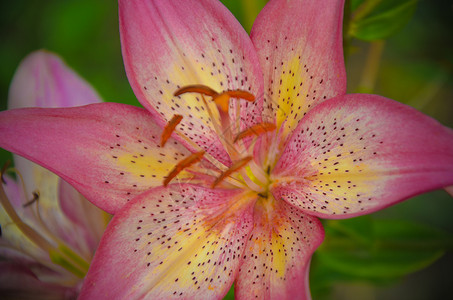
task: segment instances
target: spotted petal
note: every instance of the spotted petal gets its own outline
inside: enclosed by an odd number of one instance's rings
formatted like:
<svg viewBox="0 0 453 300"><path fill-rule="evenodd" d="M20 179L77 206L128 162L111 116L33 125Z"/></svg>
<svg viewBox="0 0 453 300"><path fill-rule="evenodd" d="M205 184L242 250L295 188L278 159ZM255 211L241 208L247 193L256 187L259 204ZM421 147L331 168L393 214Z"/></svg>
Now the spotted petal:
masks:
<svg viewBox="0 0 453 300"><path fill-rule="evenodd" d="M220 298L227 293L235 277L248 235L252 227L252 209L253 199L239 191L229 190L211 190L190 185L173 185L166 188L156 188L134 199L115 215L108 227L94 258L79 299L104 299L113 297L124 299L166 299L180 297L187 299L205 299Z"/></svg>
<svg viewBox="0 0 453 300"><path fill-rule="evenodd" d="M171 138L163 149L159 146L161 129L153 121L150 115L146 110L122 104L104 103L74 108L52 109L20 109L0 112L0 146L25 157L51 170L71 184L89 200L106 211L113 213L129 200L153 186L161 185L164 178L178 161L190 154L183 146Z"/></svg>
<svg viewBox="0 0 453 300"><path fill-rule="evenodd" d="M301 122L291 138L275 170L276 178L273 191L276 198L285 200L314 215L326 218L339 218L350 217L372 212L396 203L414 195L453 184L453 130L443 126L436 121L409 107L394 101L379 96L354 94L343 96L324 102L311 111Z"/></svg>
<svg viewBox="0 0 453 300"><path fill-rule="evenodd" d="M123 55L128 78L139 101L149 110L162 126L176 114L182 115L183 119L177 129L180 138L190 145L194 142L223 163L230 164L229 159L222 147L205 104L199 94L186 94L176 97L172 95L178 88L189 85L200 84L208 86L218 92L239 89L250 92L258 97L262 95L262 75L255 49L245 31L234 17L219 1L206 0L141 1L137 0L119 0L119 6L121 38ZM241 116L244 123L241 127L247 127L259 118L261 110L254 105L263 103L259 100L252 104L241 101ZM237 101L230 101L230 114L233 119L236 115ZM209 106L218 119L215 106L212 101Z"/></svg>
<svg viewBox="0 0 453 300"><path fill-rule="evenodd" d="M255 206L253 230L247 242L235 289L237 299L310 299L310 293L308 285L308 273L311 256L314 251L320 244L324 237L324 232L321 224L317 218L305 214L298 209L282 201L277 201L273 203L259 203Z"/></svg>
<svg viewBox="0 0 453 300"><path fill-rule="evenodd" d="M307 112L318 104L334 96L345 94L346 90L346 78L343 57L342 38L343 0L326 0L318 1L296 0L271 0L258 16L251 33L252 40L258 52L264 74L265 110L266 117L275 120L278 128L284 123L285 135L289 134Z"/></svg>

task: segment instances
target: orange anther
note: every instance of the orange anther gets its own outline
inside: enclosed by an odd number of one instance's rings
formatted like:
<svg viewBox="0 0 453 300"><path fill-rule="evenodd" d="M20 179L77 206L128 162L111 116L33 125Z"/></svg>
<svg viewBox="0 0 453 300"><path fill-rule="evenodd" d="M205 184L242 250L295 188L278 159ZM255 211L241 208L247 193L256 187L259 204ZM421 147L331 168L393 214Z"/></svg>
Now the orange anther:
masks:
<svg viewBox="0 0 453 300"><path fill-rule="evenodd" d="M178 96L185 93L197 93L209 96L212 96L210 97L217 95L218 93L211 88L207 86L203 85L188 85L190 86L185 86L179 89L174 92L174 96Z"/></svg>
<svg viewBox="0 0 453 300"><path fill-rule="evenodd" d="M226 91L225 93L229 95L230 97L234 98L238 98L246 100L251 102L255 101L255 96L252 94L246 91L240 90L235 90L231 91Z"/></svg>
<svg viewBox="0 0 453 300"><path fill-rule="evenodd" d="M252 156L249 156L235 162L229 169L224 172L217 178L216 179L211 186L211 188L214 188L227 177L236 171L248 164L248 163L252 158Z"/></svg>
<svg viewBox="0 0 453 300"><path fill-rule="evenodd" d="M272 123L261 123L253 126L241 132L235 137L234 142L234 143L246 137L254 135L258 136L267 132L268 132L272 131L276 129L276 125Z"/></svg>
<svg viewBox="0 0 453 300"><path fill-rule="evenodd" d="M226 91L217 95L213 96L213 100L220 109L224 112L228 112L229 104L229 99L232 98L238 98L253 102L255 100L255 96L245 91L239 90L234 90L232 91Z"/></svg>
<svg viewBox="0 0 453 300"><path fill-rule="evenodd" d="M216 103L217 107L221 109L223 112L227 113L229 108L229 101L230 97L227 93L223 93L213 97L213 101Z"/></svg>
<svg viewBox="0 0 453 300"><path fill-rule="evenodd" d="M174 178L183 170L200 161L205 153L205 151L199 151L201 152L194 153L188 157L181 161L177 163L177 164L169 174L168 174L163 183L164 186L167 186L173 178Z"/></svg>
<svg viewBox="0 0 453 300"><path fill-rule="evenodd" d="M178 124L180 123L183 118L183 116L175 114L172 118L166 125L164 128L161 138L161 146L163 147L167 141L170 137L172 133L175 129Z"/></svg>

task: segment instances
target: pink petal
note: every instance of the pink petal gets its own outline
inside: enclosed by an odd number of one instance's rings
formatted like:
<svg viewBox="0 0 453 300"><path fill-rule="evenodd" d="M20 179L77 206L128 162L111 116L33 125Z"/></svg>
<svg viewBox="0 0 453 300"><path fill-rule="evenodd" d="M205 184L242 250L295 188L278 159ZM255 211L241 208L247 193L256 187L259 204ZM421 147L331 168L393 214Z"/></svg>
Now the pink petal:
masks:
<svg viewBox="0 0 453 300"><path fill-rule="evenodd" d="M65 241L67 241L72 247L72 249L80 249L79 253L89 252L88 253L90 260L98 245L109 219L108 215L88 201L70 185L63 180L60 179L58 189L58 203L65 217L71 221L72 225L72 230L61 231L59 236L63 236Z"/></svg>
<svg viewBox="0 0 453 300"><path fill-rule="evenodd" d="M282 198L311 214L326 218L340 218L356 216L372 212L396 203L415 195L431 190L448 186L453 184L453 130L443 126L436 121L409 107L399 103L379 96L354 94L343 96L327 101L310 111L295 131L275 169L275 187L272 192L277 199Z"/></svg>
<svg viewBox="0 0 453 300"><path fill-rule="evenodd" d="M4 174L2 179L6 183L2 183L5 193L10 202L16 211L22 210L21 209L24 203L23 201L25 196L22 187L12 178L7 174Z"/></svg>
<svg viewBox="0 0 453 300"><path fill-rule="evenodd" d="M128 77L132 87L138 99L153 115L161 126L170 120L175 113L183 116L182 122L177 128L181 139L194 142L223 163L229 164L230 160L223 149L206 108L199 94L186 94L174 98L173 93L180 87L196 84L207 85L218 92L239 89L251 92L258 98L262 96L262 75L257 55L249 37L234 17L219 1L206 0L141 1L119 0L120 28L123 56ZM253 105L241 99L241 108L242 128L260 121L262 101L255 101ZM237 100L230 100L230 117L235 120ZM215 105L210 101L211 110L216 111Z"/></svg>
<svg viewBox="0 0 453 300"><path fill-rule="evenodd" d="M80 299L97 299L114 297L121 299L165 299L179 297L186 299L219 299L227 293L236 275L243 249L252 225L252 209L255 199L234 190L212 190L190 185L172 185L167 188L156 188L134 199L115 215L108 227L95 256L82 289Z"/></svg>
<svg viewBox="0 0 453 300"><path fill-rule="evenodd" d="M8 108L39 107L69 107L101 102L100 98L94 89L67 66L64 63L58 56L49 52L41 50L32 53L25 58L18 67L11 84L8 97ZM32 192L36 191L40 191L40 203L44 205L56 207L57 203L55 200L56 192L57 176L52 174L33 163L19 156L14 157L15 166L23 178L25 186L27 189L25 197L32 199ZM20 200L25 202L21 202L20 206L29 201L23 198L17 198L10 201ZM46 191L51 191L50 196ZM17 207L20 211L23 207Z"/></svg>
<svg viewBox="0 0 453 300"><path fill-rule="evenodd" d="M86 81L81 78L73 71L56 55L46 51L41 50L32 53L25 58L19 66L15 74L9 90L8 105L8 109L27 107L66 107L79 106L97 102L101 102L99 95Z"/></svg>
<svg viewBox="0 0 453 300"><path fill-rule="evenodd" d="M182 145L171 139L164 148L159 147L161 130L154 122L148 112L143 109L121 104L103 103L74 108L52 109L22 109L0 112L0 146L25 157L45 167L60 176L84 195L87 199L112 214L129 200L153 186L161 185L164 178L178 161L190 154Z"/></svg>
<svg viewBox="0 0 453 300"><path fill-rule="evenodd" d="M21 176L30 175L33 186L32 190L39 194L36 200L32 194L24 194L22 182L17 183L7 176L3 176L6 182L3 186L7 197L21 221L30 226L43 237L51 242L53 241L52 236L61 240L87 260L91 260L93 254L107 223L106 213L90 203L66 182L63 193L58 194L58 188L59 178L51 172L23 158L31 168L20 172ZM11 248L23 251L36 260L50 262L49 255L34 243L14 225L9 215L4 210L0 210L0 224L4 225L2 229L2 240ZM62 212L62 208L65 212L69 211L71 216L79 215L79 222L75 222ZM0 254L5 255L4 249L0 249ZM64 201L64 206L59 205Z"/></svg>
<svg viewBox="0 0 453 300"><path fill-rule="evenodd" d="M76 290L72 288L65 287L55 284L48 283L40 281L29 269L21 265L4 262L0 262L0 294L3 299L40 299L44 300L61 299L75 299L77 295Z"/></svg>
<svg viewBox="0 0 453 300"><path fill-rule="evenodd" d="M241 299L310 299L310 293L308 283L308 272L311 255L324 239L324 232L321 224L318 219L303 213L296 208L282 201L276 201L272 203L257 202L254 213L254 227L247 243L235 288L236 298Z"/></svg>
<svg viewBox="0 0 453 300"><path fill-rule="evenodd" d="M9 108L36 107L69 107L101 102L100 98L96 91L65 64L57 55L41 50L32 53L25 58L18 67L10 87L8 103ZM47 225L54 230L63 232L79 229L68 222L61 214L57 199L57 192L58 176L19 156L14 156L15 165L24 180L25 187L27 188L26 195L16 199L10 198L11 200L21 202L15 209L20 213L30 214L32 210L31 206L23 207L21 206L33 198L32 192L40 192L39 202L42 214ZM40 221L24 215L26 222L37 229ZM84 241L72 232L64 235L74 241ZM36 217L33 213L31 217ZM49 226L52 222L54 226Z"/></svg>
<svg viewBox="0 0 453 300"><path fill-rule="evenodd" d="M285 134L289 134L308 111L320 103L335 96L346 94L346 78L343 57L342 34L343 6L344 0L306 1L270 0L258 16L252 29L251 37L260 57L260 61L264 74L265 94L265 114L268 119L276 119L278 129L285 122L284 126Z"/></svg>

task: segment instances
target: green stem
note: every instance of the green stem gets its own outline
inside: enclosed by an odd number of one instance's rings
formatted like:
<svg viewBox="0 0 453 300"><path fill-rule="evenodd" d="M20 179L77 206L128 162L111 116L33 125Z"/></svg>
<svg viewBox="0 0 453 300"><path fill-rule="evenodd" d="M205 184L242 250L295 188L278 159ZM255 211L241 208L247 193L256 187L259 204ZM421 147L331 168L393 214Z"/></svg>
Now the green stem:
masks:
<svg viewBox="0 0 453 300"><path fill-rule="evenodd" d="M362 93L373 93L375 87L377 76L378 75L380 62L386 41L380 40L377 41L374 41L370 43L368 55L365 65L361 80L357 89L357 92Z"/></svg>
<svg viewBox="0 0 453 300"><path fill-rule="evenodd" d="M442 72L435 76L421 88L414 98L410 99L407 104L408 104L415 108L419 110L423 110L426 106L430 104L430 103L441 90L442 88L448 80L449 76Z"/></svg>
<svg viewBox="0 0 453 300"><path fill-rule="evenodd" d="M364 1L355 11L350 18L355 21L363 18L375 9L374 8L383 0L367 0L369 1Z"/></svg>
<svg viewBox="0 0 453 300"><path fill-rule="evenodd" d="M243 0L239 2L241 2L242 6L243 21L243 25L247 32L250 33L251 29L256 18L258 14L264 5L267 1L253 0Z"/></svg>

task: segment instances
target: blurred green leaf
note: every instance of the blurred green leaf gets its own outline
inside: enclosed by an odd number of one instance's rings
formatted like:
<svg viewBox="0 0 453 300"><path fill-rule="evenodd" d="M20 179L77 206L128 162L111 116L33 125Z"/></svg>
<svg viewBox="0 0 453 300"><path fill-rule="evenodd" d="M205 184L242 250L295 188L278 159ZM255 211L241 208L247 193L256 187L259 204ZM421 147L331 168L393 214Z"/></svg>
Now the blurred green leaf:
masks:
<svg viewBox="0 0 453 300"><path fill-rule="evenodd" d="M369 216L364 216L355 218L338 221L339 220L332 220L326 221L325 227L326 233L330 236L339 236L348 237L355 240L358 243L366 245L370 245L374 240L373 219Z"/></svg>
<svg viewBox="0 0 453 300"><path fill-rule="evenodd" d="M362 250L350 251L348 250L324 251L317 254L321 262L327 265L331 268L345 275L354 276L371 279L394 279L406 275L424 268L428 266L439 258L445 253L441 250L421 251L397 250L390 249L381 249L383 250L371 251Z"/></svg>
<svg viewBox="0 0 453 300"><path fill-rule="evenodd" d="M224 300L233 300L235 299L234 294L234 285L232 285L230 289L223 299Z"/></svg>
<svg viewBox="0 0 453 300"><path fill-rule="evenodd" d="M393 278L390 279L386 278L374 278L370 279L365 277L342 273L331 267L318 259L318 255L316 252L312 259L310 271L310 288L313 299L317 299L330 293L332 288L335 284L344 283L370 283L374 285L387 285L392 283L396 280Z"/></svg>
<svg viewBox="0 0 453 300"><path fill-rule="evenodd" d="M268 0L221 0L222 3L232 12L242 25L247 32L250 33L253 24L257 16L263 7L264 7Z"/></svg>
<svg viewBox="0 0 453 300"><path fill-rule="evenodd" d="M326 269L336 271L330 276L330 280L341 280L364 279L374 281L382 281L393 280L421 269L429 265L442 256L445 250L453 248L453 238L450 234L436 228L405 221L373 220L369 217L360 217L355 219L340 221L327 221L326 226L327 237L325 243L315 252L319 265L316 272L330 274Z"/></svg>
<svg viewBox="0 0 453 300"><path fill-rule="evenodd" d="M351 0L350 7L352 10L348 33L351 36L362 40L369 41L384 39L395 33L408 23L413 15L417 4L417 0Z"/></svg>

